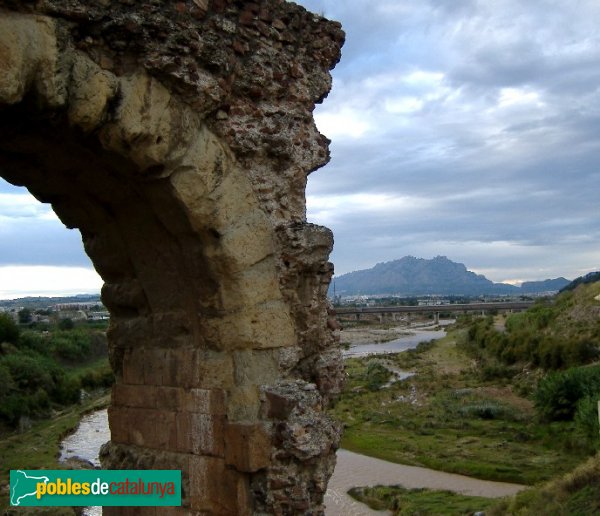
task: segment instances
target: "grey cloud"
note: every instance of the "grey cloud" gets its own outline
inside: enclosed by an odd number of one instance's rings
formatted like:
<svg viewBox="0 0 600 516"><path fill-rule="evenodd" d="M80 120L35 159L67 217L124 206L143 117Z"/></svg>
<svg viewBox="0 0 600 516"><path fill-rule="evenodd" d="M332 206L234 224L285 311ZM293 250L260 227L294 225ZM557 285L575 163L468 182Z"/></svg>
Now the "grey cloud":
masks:
<svg viewBox="0 0 600 516"><path fill-rule="evenodd" d="M91 267L91 262L84 252L80 233L76 230L67 230L58 220L20 219L4 220L0 226L0 240L2 244L2 249L0 253L0 266L9 265L46 265Z"/></svg>

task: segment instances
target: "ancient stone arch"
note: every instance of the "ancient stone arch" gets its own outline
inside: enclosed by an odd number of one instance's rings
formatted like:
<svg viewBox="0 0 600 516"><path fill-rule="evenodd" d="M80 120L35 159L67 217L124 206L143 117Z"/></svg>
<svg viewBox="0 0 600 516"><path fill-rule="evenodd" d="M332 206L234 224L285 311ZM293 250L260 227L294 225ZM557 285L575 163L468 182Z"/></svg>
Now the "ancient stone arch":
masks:
<svg viewBox="0 0 600 516"><path fill-rule="evenodd" d="M105 282L101 295L111 313L110 358L117 380L109 413L112 441L102 450L104 468L175 468L184 471L183 506L160 514L317 514L323 511L322 498L334 465L340 430L323 412L339 389L342 373L340 354L330 328L325 296L333 268L327 261L332 245L331 231L305 222L306 175L328 161L328 141L316 130L311 111L330 89L329 69L338 61L344 36L340 26L283 1L188 0L179 2L160 0L56 0L22 1L0 0L0 175L15 184L26 186L40 201L50 203L67 227L80 229L85 249ZM154 514L153 509L113 509L105 514Z"/></svg>

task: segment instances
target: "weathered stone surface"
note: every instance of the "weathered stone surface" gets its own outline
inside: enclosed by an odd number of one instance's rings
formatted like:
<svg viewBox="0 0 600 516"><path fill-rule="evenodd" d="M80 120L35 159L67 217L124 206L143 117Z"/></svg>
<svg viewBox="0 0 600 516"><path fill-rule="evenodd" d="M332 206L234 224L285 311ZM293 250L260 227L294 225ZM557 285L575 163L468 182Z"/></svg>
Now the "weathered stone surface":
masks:
<svg viewBox="0 0 600 516"><path fill-rule="evenodd" d="M341 358L327 309L326 292L333 270L328 258L333 242L330 230L305 223L306 176L329 160L328 140L317 132L311 112L331 88L330 68L338 61L344 36L339 26L285 1L184 0L179 2L130 0L42 0L35 2L0 1L0 174L14 184L26 186L40 201L50 203L67 227L80 229L85 249L105 282L102 296L111 313L110 360L117 379L109 412L112 440L101 452L105 468L175 468L183 471L183 507L160 514L321 514L325 487L334 465L340 430L323 412L339 390L342 377ZM153 508L110 508L110 514L158 514Z"/></svg>
<svg viewBox="0 0 600 516"><path fill-rule="evenodd" d="M269 428L260 423L231 423L226 426L225 435L225 440L226 444L225 455L226 464L230 465L239 471L250 472L255 472L268 467L271 462L271 445L272 436Z"/></svg>

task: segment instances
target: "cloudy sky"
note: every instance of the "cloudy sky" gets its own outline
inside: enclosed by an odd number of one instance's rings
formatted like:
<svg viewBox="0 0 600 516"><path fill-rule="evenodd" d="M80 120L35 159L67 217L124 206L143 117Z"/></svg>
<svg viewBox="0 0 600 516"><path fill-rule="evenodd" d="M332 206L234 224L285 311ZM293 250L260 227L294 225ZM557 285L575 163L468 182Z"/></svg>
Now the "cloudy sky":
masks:
<svg viewBox="0 0 600 516"><path fill-rule="evenodd" d="M317 112L317 122L322 132L332 139L332 163L309 178L309 219L333 228L336 242L333 258L338 274L408 255L427 258L443 254L496 281L517 281L562 276L572 278L600 268L600 29L600 3L596 0L479 0L302 0L302 5L342 22L347 34L342 60L334 72L334 90Z"/></svg>
<svg viewBox="0 0 600 516"><path fill-rule="evenodd" d="M310 176L308 190L308 219L333 228L336 242L332 258L339 274L409 255L426 258L442 254L495 281L519 281L562 276L572 278L600 268L600 29L600 3L595 0L344 0L300 0L305 7L342 22L348 36L341 63L334 70L334 89L316 113L318 127L331 139L332 163ZM19 189L0 183L0 299L25 295L98 291L101 283L83 252L78 232L66 230L52 212Z"/></svg>

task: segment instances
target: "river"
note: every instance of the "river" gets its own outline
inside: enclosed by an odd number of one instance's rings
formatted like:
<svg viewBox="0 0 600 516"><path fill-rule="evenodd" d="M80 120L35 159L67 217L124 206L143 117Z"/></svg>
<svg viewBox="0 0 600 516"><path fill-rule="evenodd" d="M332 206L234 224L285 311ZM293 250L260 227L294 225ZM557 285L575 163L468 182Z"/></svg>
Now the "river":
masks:
<svg viewBox="0 0 600 516"><path fill-rule="evenodd" d="M496 497L515 493L523 487L513 484L484 481L423 468L417 468L391 463L349 452L341 449L338 453L338 463L326 495L327 516L340 516L382 514L382 512L372 511L364 505L353 500L346 492L350 487L373 485L377 483L390 484L402 484L408 487L427 487L467 493L475 492L482 496ZM75 432L65 438L61 444L61 461L74 457L90 462L95 467L100 467L98 456L100 446L110 439L106 409L84 416ZM421 342L444 337L445 330L427 330L419 329L412 334L388 342L376 344L363 344L352 347L344 352L344 357L363 356L375 353L392 353L414 348ZM101 507L89 507L84 510L84 516L98 516L102 514Z"/></svg>
<svg viewBox="0 0 600 516"><path fill-rule="evenodd" d="M412 335L408 335L389 341L380 343L364 344L360 344L352 346L348 349L342 352L345 358L366 356L372 354L396 353L415 348L420 342L426 342L430 340L443 338L446 334L445 330L416 330Z"/></svg>

